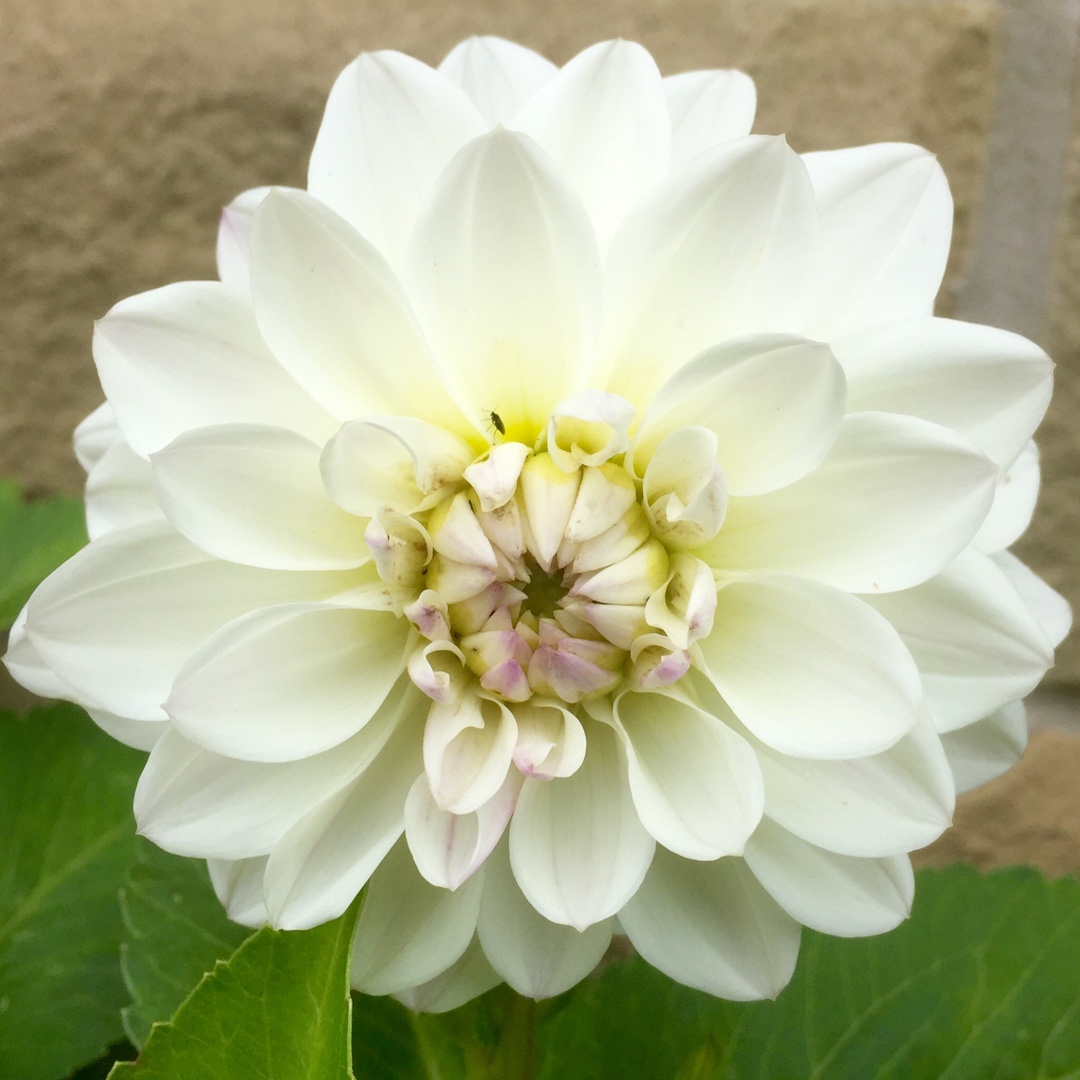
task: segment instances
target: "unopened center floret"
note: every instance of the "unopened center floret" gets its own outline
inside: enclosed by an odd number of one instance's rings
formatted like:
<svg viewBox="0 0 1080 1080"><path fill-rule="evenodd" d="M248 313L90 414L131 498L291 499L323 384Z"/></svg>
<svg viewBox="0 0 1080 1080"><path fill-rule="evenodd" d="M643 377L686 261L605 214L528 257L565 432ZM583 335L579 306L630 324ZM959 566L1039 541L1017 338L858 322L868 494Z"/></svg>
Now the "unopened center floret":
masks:
<svg viewBox="0 0 1080 1080"><path fill-rule="evenodd" d="M466 467L433 498L422 497L413 513L388 511L373 518L367 536L381 578L412 599L401 607L422 637L408 665L415 684L438 703L457 701L469 685L504 702L523 702L536 695L570 704L614 691L622 684L657 687L677 681L690 666L689 644L708 630L716 598L710 570L685 550L684 537L701 535L701 491L667 480L675 455L637 479L624 463L626 438L597 421L584 426L553 419L546 448L535 451L519 442L500 442ZM719 468L704 470L707 484L723 482ZM704 499L713 518L716 498Z"/></svg>

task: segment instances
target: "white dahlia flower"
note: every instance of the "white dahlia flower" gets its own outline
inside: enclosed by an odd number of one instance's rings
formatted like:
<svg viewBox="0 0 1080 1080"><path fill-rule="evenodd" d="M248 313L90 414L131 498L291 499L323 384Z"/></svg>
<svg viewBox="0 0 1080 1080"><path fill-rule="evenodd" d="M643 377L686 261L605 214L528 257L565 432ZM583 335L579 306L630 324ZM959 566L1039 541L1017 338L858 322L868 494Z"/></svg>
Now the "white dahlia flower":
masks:
<svg viewBox="0 0 1080 1080"><path fill-rule="evenodd" d="M367 886L352 965L356 987L435 1011L455 1006L502 980L534 998L562 992L593 970L616 932L675 980L736 1000L776 995L792 974L802 924L837 935L878 934L906 917L914 888L909 856L948 826L955 794L1005 769L1024 747L1023 696L1038 683L1070 621L1064 601L1005 550L1028 525L1039 481L1032 435L1050 399L1052 365L1040 348L1009 332L931 317L951 236L951 196L936 158L915 146L888 144L799 156L780 137L750 136L755 90L745 75L718 70L662 78L647 51L626 41L592 46L560 69L520 46L487 37L459 45L436 70L392 51L361 56L335 83L312 156L308 191L260 188L225 211L218 247L222 282L179 282L120 302L97 325L93 351L108 401L78 429L92 543L40 586L16 626L6 663L28 688L80 702L108 733L151 752L135 797L139 829L166 850L207 859L220 897L237 921L301 929L335 917Z"/></svg>

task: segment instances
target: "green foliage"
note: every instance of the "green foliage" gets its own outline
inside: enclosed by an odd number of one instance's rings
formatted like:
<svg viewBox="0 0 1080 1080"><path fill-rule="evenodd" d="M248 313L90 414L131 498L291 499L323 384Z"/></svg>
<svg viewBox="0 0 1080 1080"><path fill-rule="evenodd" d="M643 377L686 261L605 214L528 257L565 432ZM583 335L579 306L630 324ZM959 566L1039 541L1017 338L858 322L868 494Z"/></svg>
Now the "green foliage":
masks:
<svg viewBox="0 0 1080 1080"><path fill-rule="evenodd" d="M248 938L228 961L219 963L186 1000L169 1023L155 1025L137 1062L118 1064L110 1074L110 1080L338 1080L350 1079L350 1003L348 989L348 963L359 904L355 903L343 917L308 931L290 932L265 928Z"/></svg>
<svg viewBox="0 0 1080 1080"><path fill-rule="evenodd" d="M119 1011L127 997L117 960L123 928L115 896L134 851L133 790L143 756L103 735L75 706L55 705L18 717L0 714L0 1077L22 1080L55 1080L101 1055L108 1046L124 1037Z"/></svg>
<svg viewBox="0 0 1080 1080"><path fill-rule="evenodd" d="M0 481L0 630L9 627L37 584L87 542L83 505L80 500L63 497L28 503L22 501L18 487L10 481Z"/></svg>
<svg viewBox="0 0 1080 1080"><path fill-rule="evenodd" d="M795 979L776 1001L742 1005L712 1000L670 983L637 959L613 966L600 978L573 991L568 1004L541 1031L541 1077L563 1080L590 1080L622 1075L743 1080L1029 1080L1080 1075L1080 882L1070 879L1047 882L1033 870L1017 869L983 876L968 868L920 872L913 917L897 931L880 937L847 941L807 932Z"/></svg>
<svg viewBox="0 0 1080 1080"><path fill-rule="evenodd" d="M155 1021L167 1021L202 978L220 959L226 959L252 931L229 921L213 890L204 862L167 854L144 840L139 845L138 858L128 872L120 897L126 933L121 949L121 966L133 1003L123 1010L124 1027L136 1048L144 1044Z"/></svg>

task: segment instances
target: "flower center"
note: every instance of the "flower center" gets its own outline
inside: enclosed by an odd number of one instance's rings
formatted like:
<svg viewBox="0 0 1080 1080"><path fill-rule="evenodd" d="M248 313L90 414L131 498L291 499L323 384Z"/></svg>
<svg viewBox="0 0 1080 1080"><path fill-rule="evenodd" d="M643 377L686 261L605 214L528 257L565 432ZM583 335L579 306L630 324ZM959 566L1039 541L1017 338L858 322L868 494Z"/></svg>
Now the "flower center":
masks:
<svg viewBox="0 0 1080 1080"><path fill-rule="evenodd" d="M525 606L528 611L541 618L553 618L569 590L562 584L563 576L551 574L544 571L530 555L525 560L528 578L518 583L525 597Z"/></svg>
<svg viewBox="0 0 1080 1080"><path fill-rule="evenodd" d="M647 468L640 480L628 468L625 437L602 419L570 423L565 416L553 419L544 448L534 450L518 442L498 443L454 476L442 469L439 491L421 495L412 514L389 511L374 516L367 536L381 577L412 598L400 606L422 635L408 667L415 684L436 701L451 703L469 689L503 702L524 702L536 695L570 704L615 691L620 685L657 686L674 683L690 667L689 644L709 630L716 592L709 569L682 548L685 537L701 537L700 503L722 504L722 472L710 465L703 484L685 476L661 458L663 476Z"/></svg>

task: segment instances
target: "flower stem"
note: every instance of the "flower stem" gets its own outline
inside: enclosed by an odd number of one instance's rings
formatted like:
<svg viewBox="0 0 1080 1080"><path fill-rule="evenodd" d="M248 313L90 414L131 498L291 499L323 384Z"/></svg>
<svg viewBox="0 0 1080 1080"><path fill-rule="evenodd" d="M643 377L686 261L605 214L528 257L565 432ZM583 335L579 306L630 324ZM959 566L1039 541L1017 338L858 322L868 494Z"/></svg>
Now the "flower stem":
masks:
<svg viewBox="0 0 1080 1080"><path fill-rule="evenodd" d="M508 1011L502 1035L498 1076L507 1080L534 1080L537 1066L536 1043L536 1027L538 1015L538 1003L530 998L516 995Z"/></svg>

